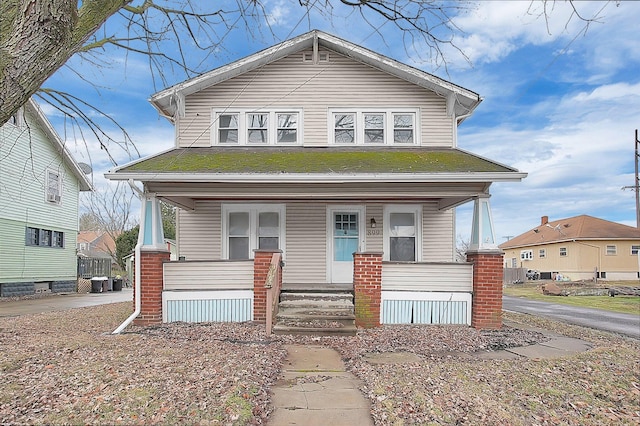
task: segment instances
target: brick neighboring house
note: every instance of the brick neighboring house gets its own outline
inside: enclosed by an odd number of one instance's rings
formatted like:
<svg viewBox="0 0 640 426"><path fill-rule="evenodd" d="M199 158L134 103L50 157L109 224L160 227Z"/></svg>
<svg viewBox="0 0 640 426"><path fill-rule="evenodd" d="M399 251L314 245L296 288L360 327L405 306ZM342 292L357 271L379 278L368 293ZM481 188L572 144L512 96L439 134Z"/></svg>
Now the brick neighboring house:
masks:
<svg viewBox="0 0 640 426"><path fill-rule="evenodd" d="M116 263L115 255L116 245L115 241L110 234L104 231L80 231L78 235L77 244L78 254L85 257L100 258L110 258L112 263Z"/></svg>
<svg viewBox="0 0 640 426"><path fill-rule="evenodd" d="M142 308L137 320L141 324L176 321L266 321L265 283L270 261L279 257L285 262L276 279L287 292L301 287L322 292L340 287L355 294L356 322L367 327L396 323L465 324L481 328L501 327L502 254L495 241L489 203L489 188L493 182L522 180L527 174L457 148L457 128L481 102L479 94L321 31L312 31L159 92L151 97L152 105L176 126L175 148L111 170L105 175L109 179L141 182L144 190L140 235ZM474 202L473 231L468 263L455 262L455 206ZM177 261L171 262L163 242L158 198L177 207Z"/></svg>
<svg viewBox="0 0 640 426"><path fill-rule="evenodd" d="M550 221L548 216L543 216L539 225L498 246L505 252L504 261L506 267L517 267L540 271L541 278L554 279L559 273L562 279L579 280L590 280L596 278L606 280L637 280L640 276L640 261L638 256L640 248L640 229L586 215Z"/></svg>

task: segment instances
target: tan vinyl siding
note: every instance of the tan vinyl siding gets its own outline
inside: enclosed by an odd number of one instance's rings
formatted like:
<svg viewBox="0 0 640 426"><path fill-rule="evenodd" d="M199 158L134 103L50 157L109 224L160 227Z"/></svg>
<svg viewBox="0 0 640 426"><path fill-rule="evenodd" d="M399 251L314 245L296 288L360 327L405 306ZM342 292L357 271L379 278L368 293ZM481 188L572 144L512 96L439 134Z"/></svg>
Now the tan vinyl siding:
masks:
<svg viewBox="0 0 640 426"><path fill-rule="evenodd" d="M332 52L328 63L313 64L303 63L299 52L255 70L188 96L185 102L185 116L179 120L179 147L205 147L211 145L212 108L231 110L235 108L303 108L304 142L306 146L323 146L328 144L327 116L329 107L379 108L421 108L421 140L423 146L452 146L453 119L446 116L446 100L432 92Z"/></svg>
<svg viewBox="0 0 640 426"><path fill-rule="evenodd" d="M383 252L383 229L384 222L383 215L383 204L372 204L366 206L365 224L366 230L365 232L366 236L366 250L374 252ZM371 218L374 218L376 222L376 228L371 228L370 222Z"/></svg>
<svg viewBox="0 0 640 426"><path fill-rule="evenodd" d="M221 205L219 202L207 201L196 201L196 210L190 211L178 210L178 244L179 256L185 256L186 260L217 260L221 258Z"/></svg>
<svg viewBox="0 0 640 426"><path fill-rule="evenodd" d="M283 281L291 283L326 283L326 204L304 204L292 203L286 205L286 251L285 266L283 270Z"/></svg>
<svg viewBox="0 0 640 426"><path fill-rule="evenodd" d="M172 262L164 264L164 290L253 290L253 260L248 261L223 261L213 262L199 261Z"/></svg>
<svg viewBox="0 0 640 426"><path fill-rule="evenodd" d="M382 277L382 290L452 292L468 292L472 291L472 265L459 263L442 264L436 263L385 263L383 264Z"/></svg>
<svg viewBox="0 0 640 426"><path fill-rule="evenodd" d="M450 262L454 260L455 247L453 235L454 231L454 213L453 209L445 211L438 211L436 203L424 203L423 208L423 261L428 262Z"/></svg>

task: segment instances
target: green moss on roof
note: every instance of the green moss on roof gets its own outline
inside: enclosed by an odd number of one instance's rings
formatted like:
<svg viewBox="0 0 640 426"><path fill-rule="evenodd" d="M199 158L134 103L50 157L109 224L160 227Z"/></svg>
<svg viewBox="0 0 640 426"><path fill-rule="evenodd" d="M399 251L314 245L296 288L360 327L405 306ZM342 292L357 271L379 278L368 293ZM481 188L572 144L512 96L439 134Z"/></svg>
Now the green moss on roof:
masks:
<svg viewBox="0 0 640 426"><path fill-rule="evenodd" d="M167 173L276 174L282 173L305 174L412 173L499 172L510 172L514 170L468 153L454 149L442 150L409 149L348 150L336 148L292 148L288 149L268 148L248 149L236 148L191 148L189 149L176 149L121 169L117 173Z"/></svg>

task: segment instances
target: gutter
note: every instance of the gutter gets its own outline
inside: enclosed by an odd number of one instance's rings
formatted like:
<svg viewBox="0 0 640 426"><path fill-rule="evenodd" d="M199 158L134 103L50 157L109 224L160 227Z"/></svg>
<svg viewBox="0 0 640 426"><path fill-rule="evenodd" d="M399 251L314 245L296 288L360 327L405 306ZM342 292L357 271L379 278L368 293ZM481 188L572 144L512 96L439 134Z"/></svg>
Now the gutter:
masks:
<svg viewBox="0 0 640 426"><path fill-rule="evenodd" d="M143 224L144 226L144 215L141 214L141 222L139 228L139 233L137 243L134 250L135 272L134 279L135 293L134 304L135 308L133 313L117 328L111 334L119 334L141 313L141 263L140 254L144 239ZM129 180L128 182L134 192L138 194L141 199L143 199L143 193L134 185L133 180Z"/></svg>

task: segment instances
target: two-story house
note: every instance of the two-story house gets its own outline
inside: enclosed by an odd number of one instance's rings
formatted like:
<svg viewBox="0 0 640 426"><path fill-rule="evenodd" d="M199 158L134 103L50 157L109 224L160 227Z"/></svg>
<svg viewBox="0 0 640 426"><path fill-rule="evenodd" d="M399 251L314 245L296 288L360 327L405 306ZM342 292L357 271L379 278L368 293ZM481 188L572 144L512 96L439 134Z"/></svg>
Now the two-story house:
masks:
<svg viewBox="0 0 640 426"><path fill-rule="evenodd" d="M161 199L177 207L177 244L180 261L161 263L162 278L146 286L142 264L142 297L152 293L151 302L143 302L139 323L165 321L265 320L260 267L264 253L280 252L284 263L281 278L283 290L299 288L322 291L340 288L355 292L356 303L369 301L365 312L375 325L382 323L448 323L473 324L472 305L482 292L474 292L474 277L481 280L486 274L474 274L474 263L455 263L455 207L473 200L476 204L472 248L498 258L496 271L501 295L502 257L495 243L488 201L491 182L521 180L527 174L457 148L457 127L482 102L479 94L321 31L312 31L159 92L150 99L153 106L176 126L175 148L109 171L106 178L141 182L144 188L141 247L150 253L161 248L156 199ZM499 318L500 307L494 296L491 318ZM360 293L358 285L372 278L373 282Z"/></svg>
<svg viewBox="0 0 640 426"><path fill-rule="evenodd" d="M92 187L87 177L76 163L43 113L35 102L31 100L6 123L0 127L0 236L0 297L34 294L36 292L67 292L76 290L77 272L76 243L78 228L79 191L90 191Z"/></svg>

